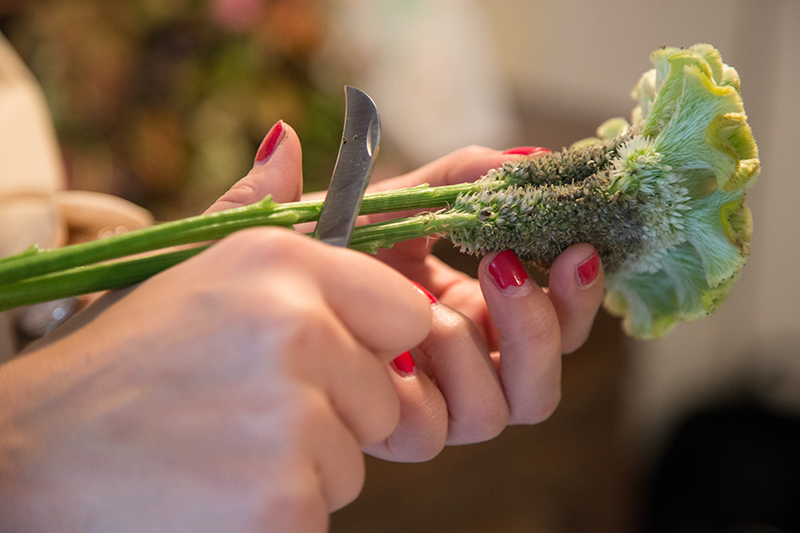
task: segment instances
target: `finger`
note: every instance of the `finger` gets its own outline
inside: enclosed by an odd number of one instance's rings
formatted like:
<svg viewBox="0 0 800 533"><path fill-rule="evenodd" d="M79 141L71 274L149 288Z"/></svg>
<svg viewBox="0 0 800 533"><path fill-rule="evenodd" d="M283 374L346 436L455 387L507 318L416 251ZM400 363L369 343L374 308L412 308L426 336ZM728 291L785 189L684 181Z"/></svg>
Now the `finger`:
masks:
<svg viewBox="0 0 800 533"><path fill-rule="evenodd" d="M302 193L302 152L300 142L295 131L287 124L279 120L269 131L262 142L256 154L253 167L247 175L240 180L205 212L210 213L252 204L271 194L275 202L289 202L298 200Z"/></svg>
<svg viewBox="0 0 800 533"><path fill-rule="evenodd" d="M430 333L431 313L428 301L405 277L371 256L348 250L341 250L323 245L328 252L335 251L339 257L337 261L326 262L324 257L318 258L320 274L325 276L326 299L331 307L357 339L376 354L384 363L388 363L397 355L419 344ZM346 278L349 283L341 283Z"/></svg>
<svg viewBox="0 0 800 533"><path fill-rule="evenodd" d="M474 325L490 352L497 350L498 334L488 313L485 301L481 290L479 281L451 267L435 257L431 256L425 259L425 264L428 268L427 275L432 292L446 305L462 314Z"/></svg>
<svg viewBox="0 0 800 533"><path fill-rule="evenodd" d="M549 278L549 296L557 313L561 331L562 353L570 353L578 349L586 340L590 333L594 319L602 302L604 291L604 277L602 265L596 250L590 244L577 244L564 251L553 264Z"/></svg>
<svg viewBox="0 0 800 533"><path fill-rule="evenodd" d="M479 266L479 279L490 316L498 331L499 361L500 375L511 411L510 424L538 423L549 417L555 409L560 399L561 357L561 338L557 314L550 299L528 275L513 252L509 250L499 253L491 253L484 257Z"/></svg>
<svg viewBox="0 0 800 533"><path fill-rule="evenodd" d="M480 442L496 437L506 426L509 418L509 410L495 366L478 331L466 317L445 305L434 305L431 333L418 347L421 370L435 382L447 404L448 418L447 444L456 445Z"/></svg>
<svg viewBox="0 0 800 533"><path fill-rule="evenodd" d="M470 146L453 152L420 168L401 176L381 181L369 188L368 192L375 192L417 186L424 184L435 186L450 185L474 181L488 173L492 169L502 166L505 162L523 157L538 157L549 151L545 149L539 149L528 155L517 153L510 153L479 146ZM407 216L415 211L408 211L385 214L378 214L361 217L358 223L371 223L401 216Z"/></svg>
<svg viewBox="0 0 800 533"><path fill-rule="evenodd" d="M379 250L376 257L415 282L420 284L430 291L438 300L452 308L456 309L474 324L480 333L490 351L497 351L497 332L488 314L478 280L450 266L432 254L428 246L417 247L405 245L424 244L425 238L397 244L390 250Z"/></svg>
<svg viewBox="0 0 800 533"><path fill-rule="evenodd" d="M423 184L434 186L449 185L473 181L486 174L489 170L502 166L506 161L518 159L520 157L538 157L550 151L540 148L530 149L523 152L513 149L504 152L480 146L470 146L455 151L404 175L382 181L376 184L371 190L378 191L417 186Z"/></svg>
<svg viewBox="0 0 800 533"><path fill-rule="evenodd" d="M309 276L321 290L326 303L342 323L363 346L377 355L386 365L397 355L415 346L426 337L430 329L430 308L428 300L401 274L370 256L350 250L331 246L284 229L265 227L243 230L228 237L207 252L216 252L219 261L228 264L231 270L240 270L241 265L247 265L249 274L260 283L276 290L293 282L292 287L309 284ZM229 243L222 249L220 244ZM263 305L262 301L252 305Z"/></svg>
<svg viewBox="0 0 800 533"><path fill-rule="evenodd" d="M466 317L439 302L430 292L420 286L432 302L433 319L431 333L417 348L393 361L391 374L401 402L401 416L398 426L392 435L378 447L365 450L384 459L399 461L421 461L430 459L439 453L445 444L464 444L478 442L493 438L505 428L508 418L508 407L493 363L476 329Z"/></svg>
<svg viewBox="0 0 800 533"><path fill-rule="evenodd" d="M270 343L293 357L284 360L282 370L291 374L301 381L318 386L325 391L341 420L348 428L361 447L383 440L395 430L400 414L400 404L382 363L373 353L363 347L342 324L321 298L305 294L299 289L292 292L308 304L304 304L281 301L289 315L284 328Z"/></svg>
<svg viewBox="0 0 800 533"><path fill-rule="evenodd" d="M381 459L398 462L420 462L430 460L440 453L446 444L448 429L448 414L446 402L436 385L425 373L419 371L410 352L406 352L385 368L391 380L400 402L400 416L396 428L386 439L373 445L365 447L362 451Z"/></svg>
<svg viewBox="0 0 800 533"><path fill-rule="evenodd" d="M311 386L288 399L283 408L272 410L282 419L283 431L290 437L298 434L300 441L297 446L307 453L319 477L319 489L326 503L327 511L332 512L352 502L359 494L364 484L365 468L360 445L349 430L340 420L340 413L336 411L327 398L321 395ZM273 423L268 427L275 428Z"/></svg>
<svg viewBox="0 0 800 533"><path fill-rule="evenodd" d="M236 283L230 284L237 293L231 300L237 303L234 309L220 309L215 312L233 316L242 327L275 332L265 340L264 349L291 354L312 354L313 357L290 358L284 362L306 381L322 384L363 446L386 438L396 426L399 408L396 396L383 369L398 353L411 348L423 340L430 330L430 312L428 300L400 274L366 255L327 245L279 228L258 228L240 231L196 258L206 257L212 271L181 275L183 282L201 286L203 279L235 277ZM252 325L253 317L258 317L256 325Z"/></svg>

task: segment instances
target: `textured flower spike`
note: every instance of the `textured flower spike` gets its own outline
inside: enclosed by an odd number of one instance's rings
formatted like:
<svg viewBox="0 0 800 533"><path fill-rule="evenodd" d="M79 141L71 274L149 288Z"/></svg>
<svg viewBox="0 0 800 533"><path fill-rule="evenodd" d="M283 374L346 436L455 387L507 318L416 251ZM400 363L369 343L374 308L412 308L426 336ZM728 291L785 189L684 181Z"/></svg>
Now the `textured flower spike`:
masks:
<svg viewBox="0 0 800 533"><path fill-rule="evenodd" d="M679 321L692 321L717 309L735 283L748 252L752 227L750 213L744 203L744 188L753 184L759 172L758 152L739 95L739 77L734 69L722 63L719 53L710 45L696 45L690 49L663 48L651 54L655 68L643 75L632 94L639 103L633 112L633 126L623 119L610 119L597 130L600 137L577 142L569 150L497 169L485 178L486 190L461 196L449 213L472 213L478 221L466 221L444 232L465 251L481 253L511 247L523 258L544 269L570 244L587 241L599 249L606 271L606 308L623 318L626 332L640 338L661 337Z"/></svg>

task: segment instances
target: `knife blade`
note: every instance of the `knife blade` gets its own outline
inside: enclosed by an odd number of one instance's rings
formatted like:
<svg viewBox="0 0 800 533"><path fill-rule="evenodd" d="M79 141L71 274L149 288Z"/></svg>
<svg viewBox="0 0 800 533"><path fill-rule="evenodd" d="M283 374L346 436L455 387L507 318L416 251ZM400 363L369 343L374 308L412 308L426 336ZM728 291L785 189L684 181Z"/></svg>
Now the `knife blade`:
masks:
<svg viewBox="0 0 800 533"><path fill-rule="evenodd" d="M322 241L335 246L347 247L355 225L362 199L371 175L377 155L380 139L380 120L377 109L372 99L364 92L352 86L345 86L346 105L344 127L338 155L327 194L322 206L318 223L314 232L314 237Z"/></svg>

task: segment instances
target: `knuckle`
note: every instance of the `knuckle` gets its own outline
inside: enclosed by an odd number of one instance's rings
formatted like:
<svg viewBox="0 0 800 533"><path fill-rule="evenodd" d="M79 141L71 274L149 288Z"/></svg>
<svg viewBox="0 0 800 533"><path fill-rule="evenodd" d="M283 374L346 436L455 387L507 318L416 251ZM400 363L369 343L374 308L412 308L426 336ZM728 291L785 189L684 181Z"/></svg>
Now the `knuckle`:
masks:
<svg viewBox="0 0 800 533"><path fill-rule="evenodd" d="M575 352L585 344L589 337L591 332L591 323L589 326L582 329L580 331L574 332L569 336L562 335L562 354L566 355Z"/></svg>
<svg viewBox="0 0 800 533"><path fill-rule="evenodd" d="M433 459L440 454L448 443L450 424L446 405L441 400L429 399L414 409L413 421L407 422L382 442L373 445L366 448L367 453L385 459L396 462L425 462Z"/></svg>
<svg viewBox="0 0 800 533"><path fill-rule="evenodd" d="M466 158L471 159L479 157L484 155L493 151L486 147L476 144L472 144L459 149L454 153L460 158Z"/></svg>
<svg viewBox="0 0 800 533"><path fill-rule="evenodd" d="M518 333L531 349L541 352L561 354L561 332L559 320L554 310L540 308L532 313L518 324L519 331Z"/></svg>
<svg viewBox="0 0 800 533"><path fill-rule="evenodd" d="M312 241L285 229L278 227L257 227L238 231L225 238L217 245L223 257L229 259L231 264L259 265L286 264L296 264L305 256L306 250L304 244Z"/></svg>
<svg viewBox="0 0 800 533"><path fill-rule="evenodd" d="M295 447L304 447L323 425L326 418L330 416L331 407L325 395L319 390L310 386L296 385L295 390L288 393L277 430L282 435L285 442L289 443L291 449Z"/></svg>
<svg viewBox="0 0 800 533"><path fill-rule="evenodd" d="M478 436L480 442L490 440L501 434L508 424L509 416L509 410L506 403L502 401L502 405L498 403L493 409L483 409L480 414L480 418L483 422L480 427L480 432Z"/></svg>
<svg viewBox="0 0 800 533"><path fill-rule="evenodd" d="M460 444L469 444L487 441L499 436L508 424L510 413L508 406L504 399L490 398L483 401L477 401L471 404L465 412L460 415L459 420L451 420L451 426L455 431L451 438L451 443L456 441Z"/></svg>
<svg viewBox="0 0 800 533"><path fill-rule="evenodd" d="M317 495L321 500L327 513L336 510L355 500L362 490L366 476L364 462L360 447L354 438L347 437L347 430L339 419L326 395L319 389L300 385L296 387L282 412L273 437L279 450L275 455L275 459L289 466L289 475L299 480L304 468L309 468L314 477L313 484L290 487L282 498L286 498L292 505L301 507L308 504L308 496ZM334 472L320 464L332 461L319 455L322 442L335 451L337 467Z"/></svg>
<svg viewBox="0 0 800 533"><path fill-rule="evenodd" d="M375 417L371 417L368 423L362 423L354 430L356 438L361 446L370 446L385 440L391 436L396 428L400 418L400 411L398 402L393 402L391 407L387 406L387 402L379 398L377 402L373 400L372 405L381 404L385 404L374 410L380 412L383 416Z"/></svg>
<svg viewBox="0 0 800 533"><path fill-rule="evenodd" d="M328 518L328 510L319 489L319 483L310 466L300 463L284 470L284 475L265 484L254 513L256 517L254 531L291 531L321 533L327 530Z"/></svg>
<svg viewBox="0 0 800 533"><path fill-rule="evenodd" d="M256 189L250 181L246 179L242 179L236 183L220 197L217 203L230 204L233 206L244 206L258 201L263 195L260 191Z"/></svg>
<svg viewBox="0 0 800 533"><path fill-rule="evenodd" d="M549 419L555 412L561 400L561 393L560 389L558 389L550 394L546 400L540 406L538 410L534 412L536 421L533 423L540 423Z"/></svg>
<svg viewBox="0 0 800 533"><path fill-rule="evenodd" d="M393 459L404 462L425 462L435 459L444 449L447 442L443 439L439 440L429 439L419 439L419 441L409 445L404 449L400 450Z"/></svg>
<svg viewBox="0 0 800 533"><path fill-rule="evenodd" d="M273 316L264 317L274 331L274 336L268 339L266 348L280 347L278 351L287 357L294 358L301 354L309 354L313 355L333 351L340 352L339 348L344 342L344 335L341 324L334 319L326 307L319 305L307 305L287 303L287 307L280 312L280 318Z"/></svg>
<svg viewBox="0 0 800 533"><path fill-rule="evenodd" d="M512 417L513 423L517 424L532 425L541 423L549 419L555 412L561 400L561 392L559 387L543 397L538 399L535 403L529 406L521 412L515 412Z"/></svg>

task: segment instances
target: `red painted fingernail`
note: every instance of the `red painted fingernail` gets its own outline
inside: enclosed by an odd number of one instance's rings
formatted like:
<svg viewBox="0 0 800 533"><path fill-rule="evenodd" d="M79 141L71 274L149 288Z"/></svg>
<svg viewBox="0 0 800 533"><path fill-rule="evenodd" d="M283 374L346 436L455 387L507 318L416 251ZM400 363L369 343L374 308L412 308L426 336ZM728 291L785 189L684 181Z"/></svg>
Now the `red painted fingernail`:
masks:
<svg viewBox="0 0 800 533"><path fill-rule="evenodd" d="M597 277L599 272L600 262L599 254L596 250L594 254L585 260L576 267L576 275L578 284L585 287L591 285Z"/></svg>
<svg viewBox="0 0 800 533"><path fill-rule="evenodd" d="M488 271L492 276L497 286L502 290L512 287L521 287L529 277L527 273L515 253L511 250L505 250L497 255L491 262L488 267Z"/></svg>
<svg viewBox="0 0 800 533"><path fill-rule="evenodd" d="M265 164L273 154L285 135L285 130L283 126L283 122L280 120L274 124L262 141L257 151L254 163L257 164Z"/></svg>
<svg viewBox="0 0 800 533"><path fill-rule="evenodd" d="M424 294L426 296L427 296L431 304L435 304L438 302L437 298L424 287L418 283L416 282L412 282L418 290Z"/></svg>
<svg viewBox="0 0 800 533"><path fill-rule="evenodd" d="M407 351L402 354L394 359L391 364L396 371L402 376L406 376L410 375L414 372L415 366L414 360L409 351Z"/></svg>
<svg viewBox="0 0 800 533"><path fill-rule="evenodd" d="M552 151L544 147L526 146L522 146L509 149L502 152L502 154L507 155L522 155L526 156L533 155L539 153L548 153Z"/></svg>

